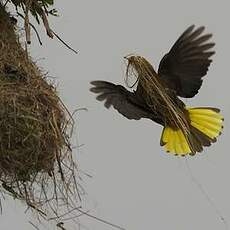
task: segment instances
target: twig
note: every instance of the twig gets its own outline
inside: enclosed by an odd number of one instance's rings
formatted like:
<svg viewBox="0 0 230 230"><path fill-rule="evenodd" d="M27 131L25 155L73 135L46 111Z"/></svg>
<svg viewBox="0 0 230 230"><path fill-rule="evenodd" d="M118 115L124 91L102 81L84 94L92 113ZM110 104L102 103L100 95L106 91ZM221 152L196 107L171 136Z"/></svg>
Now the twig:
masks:
<svg viewBox="0 0 230 230"><path fill-rule="evenodd" d="M41 11L41 15L43 22L43 23L46 29L47 35L51 38L53 38L53 32L50 27L49 24L47 17L44 11L43 10Z"/></svg>
<svg viewBox="0 0 230 230"><path fill-rule="evenodd" d="M2 214L2 206L1 197L0 200L0 214Z"/></svg>
<svg viewBox="0 0 230 230"><path fill-rule="evenodd" d="M30 221L29 222L32 226L38 230L40 230L37 226Z"/></svg>
<svg viewBox="0 0 230 230"><path fill-rule="evenodd" d="M35 32L40 45L42 45L42 42L38 32L33 24L29 22L29 24ZM17 15L21 17L25 20L25 18L22 14L17 11Z"/></svg>
<svg viewBox="0 0 230 230"><path fill-rule="evenodd" d="M76 207L63 214L52 217L49 218L48 221L53 220L59 219L64 217L68 215L77 210L77 212L80 207Z"/></svg>
<svg viewBox="0 0 230 230"><path fill-rule="evenodd" d="M83 214L85 214L85 215L98 221L111 226L118 229L123 230L125 230L125 228L119 226L107 221L100 218L92 215L86 212L79 209L76 209Z"/></svg>
<svg viewBox="0 0 230 230"><path fill-rule="evenodd" d="M31 44L31 35L29 23L29 11L31 4L31 2L29 1L25 2L29 4L28 5L26 4L25 3L26 8L24 12L25 12L24 25L26 34L26 38L27 44Z"/></svg>
<svg viewBox="0 0 230 230"><path fill-rule="evenodd" d="M64 41L61 39L59 35L57 35L52 29L52 32L57 39L62 42L65 46L76 54L78 54L78 51L77 51L71 47Z"/></svg>
<svg viewBox="0 0 230 230"><path fill-rule="evenodd" d="M58 222L56 226L62 230L66 230L67 229L63 227L64 223L63 222L59 222L59 224Z"/></svg>

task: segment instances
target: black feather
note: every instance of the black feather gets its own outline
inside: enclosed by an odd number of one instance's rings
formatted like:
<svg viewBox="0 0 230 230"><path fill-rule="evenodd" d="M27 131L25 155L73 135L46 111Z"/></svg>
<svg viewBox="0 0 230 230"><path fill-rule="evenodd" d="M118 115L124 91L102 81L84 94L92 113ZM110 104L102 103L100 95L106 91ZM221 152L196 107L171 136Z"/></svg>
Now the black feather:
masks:
<svg viewBox="0 0 230 230"><path fill-rule="evenodd" d="M209 42L208 41L213 35L209 34L202 35L204 31L204 27L200 27L194 31L194 25L192 25L180 36L171 49L162 59L159 66L158 73L160 75L162 82L164 82L165 87L170 88L176 92L178 96L185 97L191 97L195 96L198 92L202 84L202 79L207 73L209 66L212 61L210 58L215 52L209 49L214 47L215 43Z"/></svg>

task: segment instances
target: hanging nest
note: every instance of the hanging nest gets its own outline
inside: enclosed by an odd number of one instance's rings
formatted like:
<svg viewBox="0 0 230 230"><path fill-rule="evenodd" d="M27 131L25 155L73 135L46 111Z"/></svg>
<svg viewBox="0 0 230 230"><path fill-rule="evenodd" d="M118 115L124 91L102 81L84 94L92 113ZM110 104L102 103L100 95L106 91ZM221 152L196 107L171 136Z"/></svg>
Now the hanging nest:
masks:
<svg viewBox="0 0 230 230"><path fill-rule="evenodd" d="M57 94L55 87L42 73L22 48L15 33L14 28L10 21L9 16L0 4L0 115L0 191L9 195L26 203L28 207L35 211L46 219L50 218L57 219L64 217L67 212L70 216L72 211L76 211L78 206L80 197L78 187L76 172L76 166L72 157L72 152L70 144L70 140L74 123L71 116Z"/></svg>

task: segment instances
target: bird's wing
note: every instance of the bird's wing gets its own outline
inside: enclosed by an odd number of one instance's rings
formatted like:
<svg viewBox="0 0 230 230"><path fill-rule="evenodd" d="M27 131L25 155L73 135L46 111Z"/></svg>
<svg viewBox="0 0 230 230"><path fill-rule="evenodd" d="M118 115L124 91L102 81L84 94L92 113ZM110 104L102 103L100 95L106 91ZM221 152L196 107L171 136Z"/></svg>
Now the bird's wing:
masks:
<svg viewBox="0 0 230 230"><path fill-rule="evenodd" d="M100 94L95 98L100 101L105 101L104 105L105 105L106 108L110 108L112 106L120 113L129 119L133 119L138 120L142 118L149 118L150 113L144 109L140 107L135 99L135 94L127 90L122 86L120 85L116 85L112 83L104 81L93 81L90 83L94 86L89 90L91 91Z"/></svg>
<svg viewBox="0 0 230 230"><path fill-rule="evenodd" d="M215 44L208 41L212 36L211 34L203 34L204 27L200 27L194 30L194 25L192 25L180 36L171 49L162 59L159 66L158 73L163 82L164 82L165 86L176 91L176 94L181 97L190 98L196 95L202 84L202 77L205 76L208 70L209 66L212 61L210 58L215 52L210 50Z"/></svg>

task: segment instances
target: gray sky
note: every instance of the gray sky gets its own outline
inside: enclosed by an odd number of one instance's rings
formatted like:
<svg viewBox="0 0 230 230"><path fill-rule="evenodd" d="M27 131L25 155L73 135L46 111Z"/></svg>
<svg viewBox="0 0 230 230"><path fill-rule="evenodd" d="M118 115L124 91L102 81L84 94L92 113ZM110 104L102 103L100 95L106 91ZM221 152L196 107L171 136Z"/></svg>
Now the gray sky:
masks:
<svg viewBox="0 0 230 230"><path fill-rule="evenodd" d="M230 137L229 120L230 109L229 94L229 40L230 2L226 0L219 1L197 0L190 1L180 0L167 1L163 0L144 0L140 1L128 0L63 1L57 0L56 5L61 17L51 19L51 24L56 32L66 41L80 51L77 56L65 48L56 40L49 40L43 32L42 37L44 44L41 48L34 39L32 46L31 54L36 62L58 80L60 95L71 111L77 108L84 107L88 108L88 112L80 111L76 118L77 122L76 130L79 143L85 145L76 152L81 168L92 175L92 179L84 178L84 185L88 194L86 198L86 206L91 208L93 214L122 226L128 230L152 229L173 230L216 229L226 229L213 208L199 189L192 181L187 168L185 158L179 158L166 154L159 144L162 128L149 120L130 121L112 109L108 110L104 108L103 104L95 100L95 95L89 92L89 82L98 79L111 81L115 83L124 84L124 78L125 66L123 56L134 53L144 56L157 68L160 60L184 30L191 24L206 26L206 31L214 34L212 41L216 42L216 52L211 66L199 94L193 99L184 101L191 106L211 106L220 108L225 118L225 127L222 134L217 143L208 148L204 152L193 157L188 157L187 161L195 177L202 185L230 225L230 183L228 177L230 171L229 166L230 160L228 145ZM28 230L33 228L27 223L28 217L23 214L24 209L14 202L4 202L4 213L0 217L1 229L5 230L18 229ZM83 217L81 221L84 226L91 230L105 230L113 228Z"/></svg>

